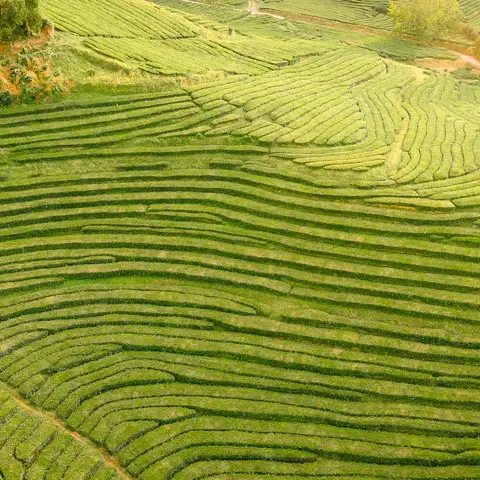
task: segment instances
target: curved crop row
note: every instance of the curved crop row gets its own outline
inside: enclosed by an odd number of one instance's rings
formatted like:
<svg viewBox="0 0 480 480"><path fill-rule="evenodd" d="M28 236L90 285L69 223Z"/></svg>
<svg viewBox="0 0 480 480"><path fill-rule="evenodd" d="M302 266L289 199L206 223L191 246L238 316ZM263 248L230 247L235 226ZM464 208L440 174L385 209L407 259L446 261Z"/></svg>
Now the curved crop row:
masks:
<svg viewBox="0 0 480 480"><path fill-rule="evenodd" d="M420 85L413 85L406 91L404 104L409 116L409 124L407 132L402 148L405 153L397 170L389 176L394 180L401 183L424 182L447 179L453 177L461 177L467 174L478 170L480 163L477 146L480 142L477 123L474 116L459 116L462 107L450 106L453 100L458 102L454 81L445 75L433 75L425 82Z"/></svg>
<svg viewBox="0 0 480 480"><path fill-rule="evenodd" d="M0 362L0 377L39 408L55 412L73 430L108 449L135 479L192 478L210 472L219 476L249 469L254 478L274 474L322 476L329 468L366 475L373 467L379 476L430 478L473 475L478 465L478 340L471 327L478 322L476 250L424 241L425 234L475 235L474 229L454 220L430 214L409 214L318 198L319 187L286 178L273 179L259 169L247 171L179 169L148 172L134 170L27 179L22 182L4 182L0 203L3 209L0 272L0 285L13 289L1 297L0 336L3 352ZM82 458L81 463L65 460L78 474L91 465ZM344 215L350 215L350 229L344 231ZM31 282L47 281L32 289ZM258 474L250 470L258 463Z"/></svg>
<svg viewBox="0 0 480 480"><path fill-rule="evenodd" d="M183 17L178 13L165 8L155 7L147 1L117 0L62 0L58 1L45 0L42 4L42 9L55 23L60 29L83 36L91 36L125 38L169 39L189 37L196 37L201 29L194 23Z"/></svg>
<svg viewBox="0 0 480 480"><path fill-rule="evenodd" d="M250 472L253 479L274 474L323 477L328 470L346 474L398 478L474 478L478 463L478 392L480 375L478 349L478 249L427 240L430 235L449 237L478 236L471 223L479 217L467 212L445 214L404 212L345 202L341 197L318 196L325 189L306 178L271 175L251 165L244 170L168 168L146 171L130 162L127 170L3 181L1 200L0 286L4 292L0 305L0 378L39 408L55 412L67 426L114 454L132 477L148 480ZM85 460L70 463L72 469L91 468ZM162 154L160 147L143 147L148 155ZM177 155L197 147L177 147ZM210 151L212 162L223 150ZM135 150L123 149L125 161Z"/></svg>
<svg viewBox="0 0 480 480"><path fill-rule="evenodd" d="M0 113L1 180L0 199L0 382L0 474L9 480L111 480L124 477L145 480L237 480L330 478L468 480L479 479L480 454L479 211L454 207L480 194L480 175L475 167L479 119L474 107L475 92L440 74L426 75L357 47L317 41L284 43L272 54L273 40L266 40L264 52L255 50L256 37L220 40L218 29L209 40L197 38L162 40L142 36L87 39L87 43L124 61L151 62L154 54L163 73L204 68L206 63L222 70L238 64L238 74L162 94L124 95L14 108ZM1 393L9 387L31 406L22 410ZM171 59L161 58L149 47L170 44ZM354 10L362 16L374 3L356 1ZM346 174L311 171L303 167L353 171ZM32 410L49 412L39 421Z"/></svg>
<svg viewBox="0 0 480 480"><path fill-rule="evenodd" d="M261 4L262 10L285 12L312 17L326 18L332 20L359 25L365 25L377 28L392 30L393 26L392 19L385 14L389 4L384 0L350 0L346 1L338 0L328 0L320 2L311 2L307 0L262 0Z"/></svg>
<svg viewBox="0 0 480 480"><path fill-rule="evenodd" d="M218 102L226 102L242 109L248 122L241 118L224 129L235 135L247 135L265 142L329 145L356 143L365 136L365 114L350 92L353 87L384 71L384 66L376 57L354 52L348 62L345 62L345 51L339 50L306 60L297 65L282 69L281 74L275 72L253 79L218 85L195 87L191 89L193 98L202 107ZM284 92L287 85L294 90L292 95L285 97Z"/></svg>
<svg viewBox="0 0 480 480"><path fill-rule="evenodd" d="M314 53L322 50L322 46L299 41L290 44L286 42L282 45L262 41L263 46L260 52L257 47L257 43L254 39L225 41L218 40L188 39L173 42L138 38L112 38L97 37L85 40L85 45L101 54L122 62L137 61L141 68L148 71L165 75L180 75L188 73L200 73L215 70L225 71L231 73L244 73L254 75L261 74L277 68L288 63L297 57Z"/></svg>
<svg viewBox="0 0 480 480"><path fill-rule="evenodd" d="M121 473L115 471L111 466L107 466L105 462L95 450L78 441L72 436L63 431L49 419L39 415L33 414L20 406L6 390L0 389L0 473L4 480L48 478L52 480L88 480L114 480L125 478Z"/></svg>

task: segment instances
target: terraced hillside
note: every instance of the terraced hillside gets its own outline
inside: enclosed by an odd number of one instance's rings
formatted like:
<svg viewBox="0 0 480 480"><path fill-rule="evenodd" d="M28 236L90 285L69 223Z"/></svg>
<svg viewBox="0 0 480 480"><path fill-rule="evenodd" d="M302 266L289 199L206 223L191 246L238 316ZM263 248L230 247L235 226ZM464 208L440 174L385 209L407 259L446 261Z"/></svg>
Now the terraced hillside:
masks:
<svg viewBox="0 0 480 480"><path fill-rule="evenodd" d="M453 52L371 34L356 34L248 13L245 5L235 1L210 6L178 0L158 0L158 6L138 0L45 2L42 7L64 30L60 41L74 45L87 55L165 82L164 89L138 83L138 89L82 86L69 97L49 103L0 109L0 478L7 480L195 480L327 479L480 480L480 313L480 153L479 80L411 65L413 58L435 57L438 62L457 58Z"/></svg>
<svg viewBox="0 0 480 480"><path fill-rule="evenodd" d="M461 0L461 6L465 15L466 15L471 24L478 28L480 25L480 14L479 5L476 0Z"/></svg>
<svg viewBox="0 0 480 480"><path fill-rule="evenodd" d="M318 17L358 25L362 25L389 30L393 29L393 23L390 17L386 13L388 9L388 0L310 0L262 0L260 3L262 9Z"/></svg>
<svg viewBox="0 0 480 480"><path fill-rule="evenodd" d="M361 25L380 29L389 30L393 29L393 23L387 14L389 4L389 0L259 0L259 4L262 10L280 13L301 15L314 18L321 18L356 25ZM478 0L458 0L466 20L474 26L478 26L480 19L480 4Z"/></svg>
<svg viewBox="0 0 480 480"><path fill-rule="evenodd" d="M58 27L76 34L89 37L98 36L110 38L131 38L136 39L140 38L160 40L196 37L200 30L200 26L194 24L178 14L167 10L152 8L152 4L146 1L132 0L98 1L92 0L54 1L47 0L42 3L42 7L46 15L56 23Z"/></svg>
<svg viewBox="0 0 480 480"><path fill-rule="evenodd" d="M40 410L53 411L72 430L108 449L132 477L144 479L262 476L294 474L298 476L367 475L371 478L475 478L478 471L478 401L476 368L478 319L477 247L468 240L479 237L473 223L480 217L474 212L422 213L367 206L360 200L362 192L333 190L259 166L261 151L236 169L227 168L223 155L208 153L209 168L177 168L170 154L170 163L118 164L117 171L46 176L2 183L1 330L2 341L1 378Z"/></svg>

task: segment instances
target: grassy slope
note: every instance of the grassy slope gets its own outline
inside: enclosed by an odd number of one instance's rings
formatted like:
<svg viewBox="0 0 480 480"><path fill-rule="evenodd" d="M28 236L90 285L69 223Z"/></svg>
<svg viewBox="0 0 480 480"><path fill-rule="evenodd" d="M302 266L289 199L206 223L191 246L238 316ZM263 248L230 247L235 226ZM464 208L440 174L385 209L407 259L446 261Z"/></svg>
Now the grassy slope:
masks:
<svg viewBox="0 0 480 480"><path fill-rule="evenodd" d="M0 471L5 478L110 480L122 475L143 480L360 478L371 479L480 479L478 395L480 194L479 83L406 64L415 57L451 58L450 52L371 34L338 31L320 26L247 15L235 1L224 7L160 0L160 8L135 0L98 1L103 13L91 10L91 1L46 2L44 6L64 31L52 46L59 65L79 82L73 94L60 102L0 110L0 293L0 379L7 387L0 397ZM70 432L97 445L98 451L85 450L49 423L54 418ZM15 407L12 390L38 412L49 412L44 422L25 404ZM35 428L45 430L45 441L26 441ZM56 440L70 444L58 458L52 452Z"/></svg>

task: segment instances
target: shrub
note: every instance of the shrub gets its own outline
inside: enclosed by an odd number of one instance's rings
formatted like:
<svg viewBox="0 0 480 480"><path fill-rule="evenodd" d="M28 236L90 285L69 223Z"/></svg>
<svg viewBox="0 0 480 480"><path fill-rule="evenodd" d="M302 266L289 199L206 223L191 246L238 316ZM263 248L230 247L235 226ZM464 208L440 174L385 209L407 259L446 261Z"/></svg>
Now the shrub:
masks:
<svg viewBox="0 0 480 480"><path fill-rule="evenodd" d="M470 25L466 24L462 24L461 30L463 35L465 36L469 39L474 41L478 38L480 37L480 32L474 27Z"/></svg>
<svg viewBox="0 0 480 480"><path fill-rule="evenodd" d="M388 7L389 6L381 4L383 5L376 5L374 8L376 13L379 14L384 14L384 15L388 14Z"/></svg>
<svg viewBox="0 0 480 480"><path fill-rule="evenodd" d="M26 103L60 93L65 93L68 89L68 82L61 76L56 74L53 69L52 61L45 54L46 51L41 51L37 48L24 49L13 58L9 58L0 63L0 79L3 79L0 89L1 98L0 105L8 105L15 101Z"/></svg>
<svg viewBox="0 0 480 480"><path fill-rule="evenodd" d="M14 97L13 93L9 90L0 90L0 107L8 106L12 104L14 101Z"/></svg>
<svg viewBox="0 0 480 480"><path fill-rule="evenodd" d="M480 37L476 39L475 46L475 56L478 58L480 58Z"/></svg>

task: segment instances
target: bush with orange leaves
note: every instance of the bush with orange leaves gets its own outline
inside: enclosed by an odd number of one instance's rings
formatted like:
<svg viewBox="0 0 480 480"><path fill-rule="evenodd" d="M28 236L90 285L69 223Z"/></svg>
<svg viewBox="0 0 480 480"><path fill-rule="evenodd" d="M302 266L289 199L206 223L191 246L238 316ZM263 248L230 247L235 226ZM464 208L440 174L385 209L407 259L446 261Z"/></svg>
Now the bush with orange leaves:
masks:
<svg viewBox="0 0 480 480"><path fill-rule="evenodd" d="M15 103L28 103L37 100L47 98L53 95L69 92L70 84L62 75L58 75L54 70L52 60L45 52L35 48L25 49L13 57L5 58L0 64L0 106L5 106Z"/></svg>

